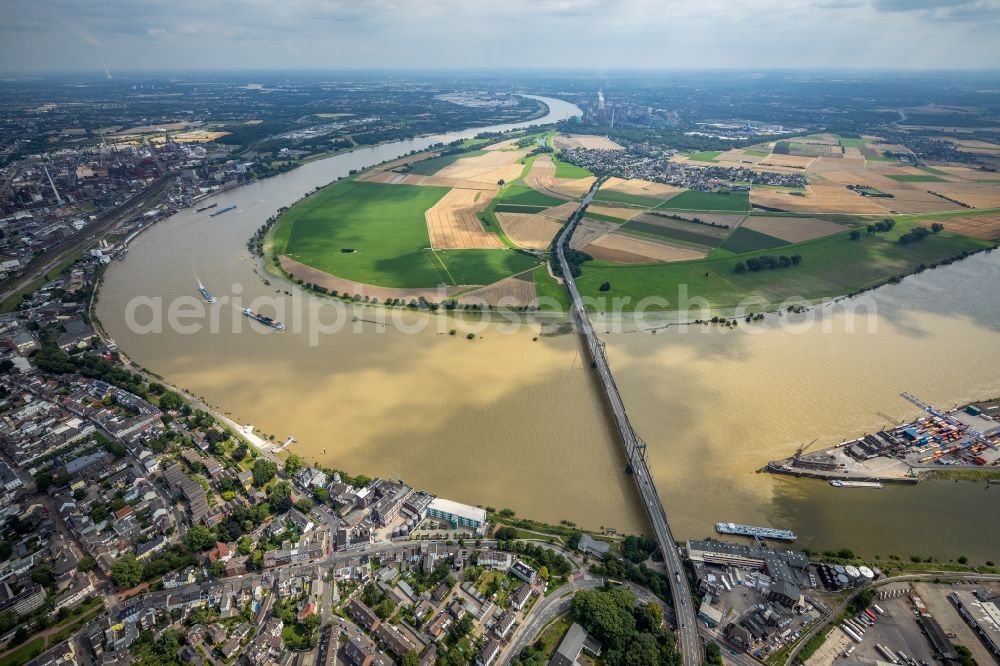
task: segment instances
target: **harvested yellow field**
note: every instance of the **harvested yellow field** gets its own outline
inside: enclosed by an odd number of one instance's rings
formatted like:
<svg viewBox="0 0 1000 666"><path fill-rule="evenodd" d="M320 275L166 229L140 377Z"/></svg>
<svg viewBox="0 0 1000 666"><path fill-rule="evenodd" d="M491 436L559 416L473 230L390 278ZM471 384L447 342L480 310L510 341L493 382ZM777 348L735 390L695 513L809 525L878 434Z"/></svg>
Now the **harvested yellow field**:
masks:
<svg viewBox="0 0 1000 666"><path fill-rule="evenodd" d="M284 270L298 279L318 285L338 294L357 294L363 297L367 296L384 301L389 298L418 299L422 296L429 301L438 302L451 295L469 289L476 285L450 286L441 285L437 288L417 288L409 289L384 287L355 282L338 277L301 263L283 255L279 259Z"/></svg>
<svg viewBox="0 0 1000 666"><path fill-rule="evenodd" d="M504 246L497 235L485 231L476 214L483 211L497 191L490 192L457 188L451 190L425 213L431 245L435 249L502 249Z"/></svg>
<svg viewBox="0 0 1000 666"><path fill-rule="evenodd" d="M558 149L571 149L578 148L608 150L624 150L624 148L607 137L592 135L577 135L567 134L565 135L557 135L553 140L554 146Z"/></svg>
<svg viewBox="0 0 1000 666"><path fill-rule="evenodd" d="M567 203L549 208L542 211L539 214L546 217L562 221L566 221L577 209L580 206L575 202L567 202Z"/></svg>
<svg viewBox="0 0 1000 666"><path fill-rule="evenodd" d="M507 307L511 308L537 305L537 295L531 271L527 271L473 291L457 298L458 302L462 304L483 304L498 307Z"/></svg>
<svg viewBox="0 0 1000 666"><path fill-rule="evenodd" d="M535 159L529 172L523 181L531 188L544 194L561 199L573 199L581 197L588 191L595 180L594 176L577 179L564 179L555 177L556 168L549 155L541 155Z"/></svg>
<svg viewBox="0 0 1000 666"><path fill-rule="evenodd" d="M817 158L804 156L782 155L771 154L766 160L760 162L760 166L768 166L785 167L799 169L807 169ZM828 160L833 158L824 158Z"/></svg>
<svg viewBox="0 0 1000 666"><path fill-rule="evenodd" d="M611 177L601 186L602 190L606 189L638 196L645 196L650 198L667 199L684 191L684 188L638 179L627 180L615 177Z"/></svg>
<svg viewBox="0 0 1000 666"><path fill-rule="evenodd" d="M752 205L763 206L789 212L820 213L870 214L886 214L893 199L879 199L871 197L864 197L839 185L807 185L805 190L794 193L762 188L753 188L750 197Z"/></svg>
<svg viewBox="0 0 1000 666"><path fill-rule="evenodd" d="M628 236L614 231L599 238L585 247L583 251L597 259L626 264L635 264L691 260L702 258L708 254L706 252Z"/></svg>
<svg viewBox="0 0 1000 666"><path fill-rule="evenodd" d="M928 192L922 189L901 187L885 188L884 191L893 194L894 198L886 201L885 205L893 212L902 213L915 213L938 212L957 210L960 206ZM924 186L931 185L935 183L918 183Z"/></svg>
<svg viewBox="0 0 1000 666"><path fill-rule="evenodd" d="M611 222L589 218L585 218L578 223L573 232L570 242L571 249L581 250L586 246L604 235L617 229L620 225Z"/></svg>
<svg viewBox="0 0 1000 666"><path fill-rule="evenodd" d="M590 212L615 218L625 221L629 220L643 213L642 209L591 203L587 209Z"/></svg>
<svg viewBox="0 0 1000 666"><path fill-rule="evenodd" d="M438 171L434 176L496 184L499 180L512 181L520 177L524 167L516 162L527 154L526 149L516 151L491 151L483 154L459 159Z"/></svg>
<svg viewBox="0 0 1000 666"><path fill-rule="evenodd" d="M773 216L749 216L744 222L742 226L792 243L796 243L826 236L843 231L849 227L817 218L804 218Z"/></svg>
<svg viewBox="0 0 1000 666"><path fill-rule="evenodd" d="M1000 215L984 215L980 216L958 217L947 219L935 220L944 225L946 230L970 236L989 240L1000 239Z"/></svg>
<svg viewBox="0 0 1000 666"><path fill-rule="evenodd" d="M1000 207L1000 187L995 183L945 183L934 182L926 184L928 191L937 193L949 198L963 203L974 208L989 208Z"/></svg>
<svg viewBox="0 0 1000 666"><path fill-rule="evenodd" d="M844 147L843 152L844 159L848 159L861 160L865 159L863 154L859 147Z"/></svg>
<svg viewBox="0 0 1000 666"><path fill-rule="evenodd" d="M518 138L513 138L483 147L483 150L491 151L502 150L508 150L517 148Z"/></svg>
<svg viewBox="0 0 1000 666"><path fill-rule="evenodd" d="M498 212L496 216L505 234L518 246L525 249L546 249L556 235L562 228L562 224L548 217L537 214L533 214Z"/></svg>

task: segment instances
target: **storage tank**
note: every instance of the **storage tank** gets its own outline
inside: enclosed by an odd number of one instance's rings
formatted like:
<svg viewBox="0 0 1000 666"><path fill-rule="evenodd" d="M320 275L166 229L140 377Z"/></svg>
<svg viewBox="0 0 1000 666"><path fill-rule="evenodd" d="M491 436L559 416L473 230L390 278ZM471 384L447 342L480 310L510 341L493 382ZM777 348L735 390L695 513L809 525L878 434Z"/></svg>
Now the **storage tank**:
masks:
<svg viewBox="0 0 1000 666"><path fill-rule="evenodd" d="M851 578L856 578L860 576L860 572L858 568L852 565L848 565L844 567L846 575Z"/></svg>
<svg viewBox="0 0 1000 666"><path fill-rule="evenodd" d="M849 578L844 574L838 574L836 577L837 584L841 587L847 587L849 584Z"/></svg>
<svg viewBox="0 0 1000 666"><path fill-rule="evenodd" d="M875 576L873 570L866 566L859 567L859 572L862 577L868 581L873 580Z"/></svg>
<svg viewBox="0 0 1000 666"><path fill-rule="evenodd" d="M846 571L844 566L838 564L833 566L834 571L839 575L845 573Z"/></svg>

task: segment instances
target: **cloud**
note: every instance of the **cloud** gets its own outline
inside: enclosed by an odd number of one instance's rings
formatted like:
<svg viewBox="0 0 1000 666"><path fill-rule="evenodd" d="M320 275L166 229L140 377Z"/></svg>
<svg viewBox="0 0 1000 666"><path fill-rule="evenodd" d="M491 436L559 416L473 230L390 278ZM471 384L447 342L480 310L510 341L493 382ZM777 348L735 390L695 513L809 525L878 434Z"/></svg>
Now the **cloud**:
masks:
<svg viewBox="0 0 1000 666"><path fill-rule="evenodd" d="M872 0L872 6L876 11L886 13L898 13L919 14L928 19L971 21L992 20L1000 20L1000 0Z"/></svg>
<svg viewBox="0 0 1000 666"><path fill-rule="evenodd" d="M151 69L480 68L525 67L535 68L874 67L962 67L969 63L1000 63L1000 45L991 32L1000 13L1000 0L668 0L619 0L511 0L490 4L457 0L115 0L8 0L0 30L0 68L9 70L74 68L89 64L80 60L80 53L98 53L114 69ZM917 40L923 45L917 54L911 47Z"/></svg>

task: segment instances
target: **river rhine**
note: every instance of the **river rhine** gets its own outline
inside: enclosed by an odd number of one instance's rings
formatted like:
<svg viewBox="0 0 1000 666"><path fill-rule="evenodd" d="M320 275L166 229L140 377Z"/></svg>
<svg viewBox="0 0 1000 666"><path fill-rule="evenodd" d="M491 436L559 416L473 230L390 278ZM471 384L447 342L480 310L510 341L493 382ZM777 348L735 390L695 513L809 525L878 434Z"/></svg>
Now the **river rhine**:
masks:
<svg viewBox="0 0 1000 666"><path fill-rule="evenodd" d="M479 330L477 340L445 334L453 326L463 333L477 323L433 315L419 331L420 315L396 311L388 325L350 321L354 315L373 321L383 311L369 307L343 313L338 333L315 335L310 313L331 325L337 315L327 299L285 296L254 274L258 263L245 248L246 238L279 208L341 175L427 146L497 128L480 128L347 152L216 196L220 208L239 207L214 219L187 209L147 230L132 243L127 258L108 267L97 312L108 333L134 361L198 395L219 410L280 439L295 435L291 451L353 473L390 476L454 500L515 509L519 514L553 522L566 519L591 528L643 529L643 514L618 454L618 446L575 336L539 337L534 326L510 332L495 323ZM830 444L916 414L897 394L906 389L942 407L1000 393L1000 252L915 276L874 293L876 333L869 333L867 323L847 332L843 313L824 314L816 325L800 333L777 328L760 333L682 328L606 335L609 358L637 432L649 445L650 463L675 534L681 539L711 536L716 520L785 526L800 533L798 544L818 549L848 547L865 554L967 556L974 562L1000 559L1000 487L974 483L931 482L876 490L834 489L823 483L754 473L766 460L789 455L800 443ZM131 303L139 323L151 322L150 311L173 303L212 314L219 326L189 333L167 325L155 334L136 330L126 322ZM264 332L241 317L237 307L272 305L290 327L284 333ZM529 125L569 117L579 110L563 101L547 99L551 115ZM198 278L220 299L211 307L195 298Z"/></svg>

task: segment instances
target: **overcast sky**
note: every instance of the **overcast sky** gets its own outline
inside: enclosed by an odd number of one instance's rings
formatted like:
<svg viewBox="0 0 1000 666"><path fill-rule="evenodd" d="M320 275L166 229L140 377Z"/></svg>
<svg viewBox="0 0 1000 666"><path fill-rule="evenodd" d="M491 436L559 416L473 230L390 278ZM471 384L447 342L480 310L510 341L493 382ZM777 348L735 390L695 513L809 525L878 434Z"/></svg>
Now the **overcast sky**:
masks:
<svg viewBox="0 0 1000 666"><path fill-rule="evenodd" d="M1000 0L573 0L80 0L4 0L0 14L0 69L10 71L67 69L101 71L103 61L112 70L334 69L507 68L687 68L710 67L941 68L1000 69Z"/></svg>

